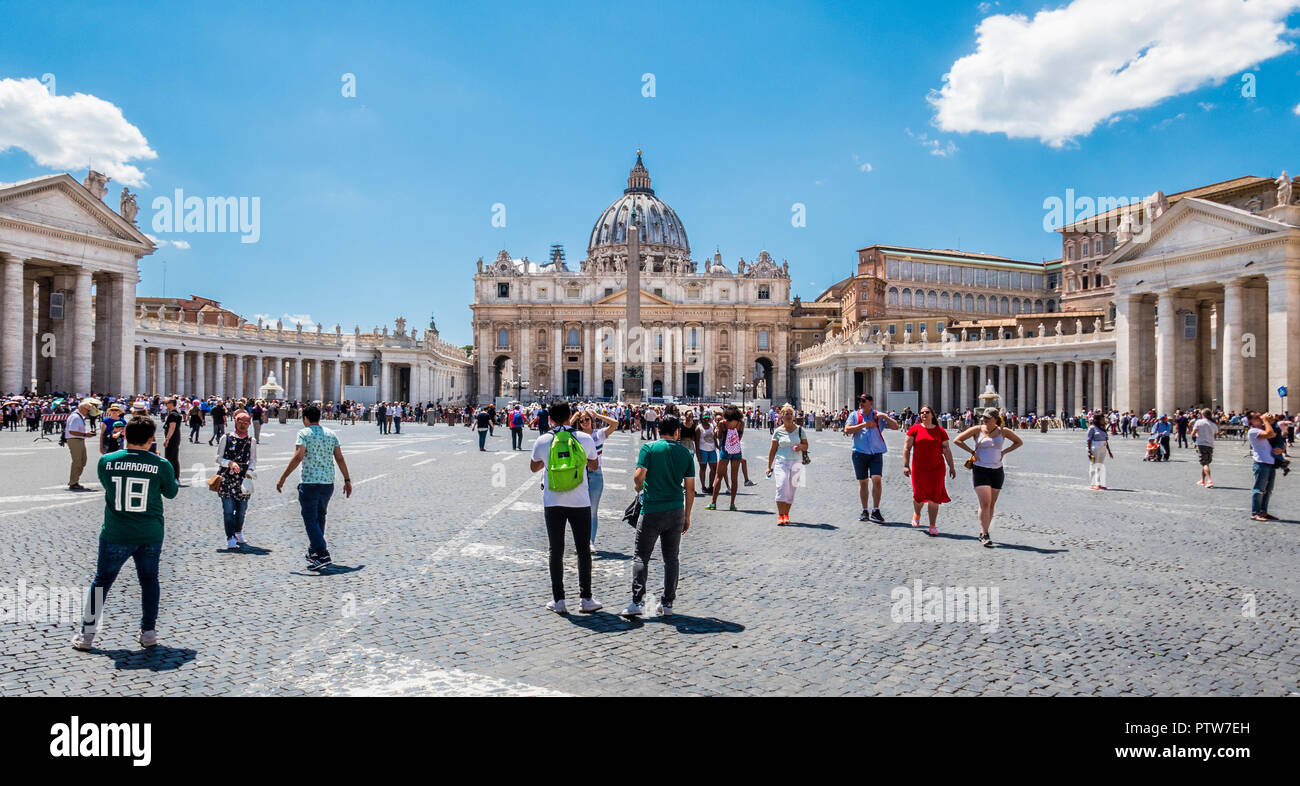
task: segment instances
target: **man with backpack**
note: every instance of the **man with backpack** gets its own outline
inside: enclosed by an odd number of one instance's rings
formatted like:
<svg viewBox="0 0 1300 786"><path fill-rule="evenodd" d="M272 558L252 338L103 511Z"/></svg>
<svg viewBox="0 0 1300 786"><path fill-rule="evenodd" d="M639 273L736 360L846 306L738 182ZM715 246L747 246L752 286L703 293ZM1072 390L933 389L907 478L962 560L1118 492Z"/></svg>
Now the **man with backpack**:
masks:
<svg viewBox="0 0 1300 786"><path fill-rule="evenodd" d="M519 404L514 404L511 411L508 415L512 441L512 450L522 450L524 417Z"/></svg>
<svg viewBox="0 0 1300 786"><path fill-rule="evenodd" d="M544 517L549 543L549 568L553 598L547 609L561 614L566 613L563 567L566 525L572 530L577 554L580 590L580 611L590 613L603 607L593 596L591 586L592 562L591 549L591 505L586 471L599 469L597 449L592 436L571 426L570 421L573 414L567 401L559 400L549 406L549 421L554 428L538 437L531 451L530 472L543 471L543 495Z"/></svg>

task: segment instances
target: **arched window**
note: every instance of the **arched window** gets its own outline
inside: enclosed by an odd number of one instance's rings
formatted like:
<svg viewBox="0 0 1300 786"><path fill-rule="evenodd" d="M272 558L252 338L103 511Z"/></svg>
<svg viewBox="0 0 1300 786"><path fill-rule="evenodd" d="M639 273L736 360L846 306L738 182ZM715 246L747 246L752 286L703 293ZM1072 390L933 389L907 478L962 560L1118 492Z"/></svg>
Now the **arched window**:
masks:
<svg viewBox="0 0 1300 786"><path fill-rule="evenodd" d="M939 299L940 309L950 309L950 295L946 292L942 292Z"/></svg>
<svg viewBox="0 0 1300 786"><path fill-rule="evenodd" d="M1021 312L1021 302L1019 298L1014 298L1011 303L1011 313L1017 314Z"/></svg>
<svg viewBox="0 0 1300 786"><path fill-rule="evenodd" d="M1000 301L1000 307L999 311L1003 314L1010 314L1010 305L1009 301L1007 297L1003 296Z"/></svg>
<svg viewBox="0 0 1300 786"><path fill-rule="evenodd" d="M899 305L899 290L895 287L890 287L888 291L888 305Z"/></svg>
<svg viewBox="0 0 1300 786"><path fill-rule="evenodd" d="M938 293L932 290L927 294L926 303L927 308L938 308Z"/></svg>
<svg viewBox="0 0 1300 786"><path fill-rule="evenodd" d="M1034 300L1034 313L1043 313L1044 309L1044 303L1042 299Z"/></svg>
<svg viewBox="0 0 1300 786"><path fill-rule="evenodd" d="M765 350L769 349L769 332L766 330L760 330L758 336L758 348L761 350Z"/></svg>
<svg viewBox="0 0 1300 786"><path fill-rule="evenodd" d="M973 311L975 308L975 300L971 294L966 294L964 298L964 311ZM981 298L982 301L982 295Z"/></svg>
<svg viewBox="0 0 1300 786"><path fill-rule="evenodd" d="M720 343L720 347L724 350L728 348L728 338L729 338L727 330L722 330L719 335Z"/></svg>
<svg viewBox="0 0 1300 786"><path fill-rule="evenodd" d="M695 350L698 346L698 328L692 327L689 334L689 347Z"/></svg>
<svg viewBox="0 0 1300 786"><path fill-rule="evenodd" d="M1072 242L1067 244L1066 248L1067 254L1067 259L1072 261L1076 259L1076 248Z"/></svg>
<svg viewBox="0 0 1300 786"><path fill-rule="evenodd" d="M568 328L566 346L579 346L579 332L577 328Z"/></svg>
<svg viewBox="0 0 1300 786"><path fill-rule="evenodd" d="M498 338L497 345L500 347L505 347L509 345L509 336L508 329L502 327L498 332Z"/></svg>
<svg viewBox="0 0 1300 786"><path fill-rule="evenodd" d="M979 312L986 312L987 308L986 303L986 299L984 295L980 295L976 301L976 306L975 310Z"/></svg>
<svg viewBox="0 0 1300 786"><path fill-rule="evenodd" d="M904 307L911 307L913 303L912 300L912 291L909 289L904 289L902 293L902 298L901 305Z"/></svg>
<svg viewBox="0 0 1300 786"><path fill-rule="evenodd" d="M1056 302L1053 300L1048 300L1046 305L1048 313L1056 313Z"/></svg>

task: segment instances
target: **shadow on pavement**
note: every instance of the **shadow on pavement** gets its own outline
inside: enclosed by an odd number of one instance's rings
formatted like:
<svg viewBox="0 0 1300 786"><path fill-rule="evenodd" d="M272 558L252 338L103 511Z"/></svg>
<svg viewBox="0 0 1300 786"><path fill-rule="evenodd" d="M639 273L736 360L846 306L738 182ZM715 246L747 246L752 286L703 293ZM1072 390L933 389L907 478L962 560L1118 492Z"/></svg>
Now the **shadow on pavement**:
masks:
<svg viewBox="0 0 1300 786"><path fill-rule="evenodd" d="M136 670L163 671L176 670L197 657L197 650L185 648L173 648L161 644L147 649L131 649L101 650L103 654L111 658L117 670Z"/></svg>
<svg viewBox="0 0 1300 786"><path fill-rule="evenodd" d="M787 527L798 528L807 528L823 530L838 530L839 527L829 524L812 524L806 523L792 522L786 525Z"/></svg>
<svg viewBox="0 0 1300 786"><path fill-rule="evenodd" d="M355 572L362 570L365 566L364 564L353 567L335 563L325 567L317 571L291 571L291 575L307 576L312 577L337 575Z"/></svg>
<svg viewBox="0 0 1300 786"><path fill-rule="evenodd" d="M674 626L680 633L699 634L734 633L744 632L745 627L737 623L722 620L712 617L696 617L680 614L675 614L670 617L655 616L645 619L642 624L655 623Z"/></svg>
<svg viewBox="0 0 1300 786"><path fill-rule="evenodd" d="M259 556L264 556L273 552L269 549L247 545L230 549L222 548L215 551L219 554L243 554Z"/></svg>

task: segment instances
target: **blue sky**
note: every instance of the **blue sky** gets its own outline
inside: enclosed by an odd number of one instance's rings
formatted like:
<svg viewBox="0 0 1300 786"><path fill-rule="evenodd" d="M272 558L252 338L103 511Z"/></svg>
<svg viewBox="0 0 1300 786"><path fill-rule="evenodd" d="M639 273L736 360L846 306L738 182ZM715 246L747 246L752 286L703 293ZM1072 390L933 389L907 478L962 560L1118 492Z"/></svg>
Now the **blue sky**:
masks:
<svg viewBox="0 0 1300 786"><path fill-rule="evenodd" d="M543 260L551 243L562 243L576 267L595 218L621 191L639 145L657 191L682 217L697 260L720 249L729 267L764 250L790 263L795 293L810 298L853 269L856 249L874 243L958 248L1036 260L1059 256L1059 240L1042 228L1044 198L1065 193L1135 196L1180 190L1237 176L1300 170L1300 58L1295 50L1296 4L1285 0L1182 0L1186 16L1162 27L1130 10L1117 28L1114 0L1077 0L1071 3L872 3L440 4L0 4L0 80L55 78L57 96L90 95L117 108L157 157L135 157L141 228L171 242L142 262L141 295L162 295L165 260L167 296L208 295L245 316L294 314L365 329L402 315L419 325L433 313L446 340L468 343L474 262L501 250ZM86 139L75 151L49 149L38 106L27 124L19 111L0 112L1 182L66 170L84 177L83 154L109 159L134 145L104 131L95 112L65 121ZM242 244L237 234L153 232L151 200L181 187L187 195L259 197L260 241ZM114 178L106 202L115 207L127 176ZM793 204L806 205L807 226L791 226ZM355 74L356 98L341 96L343 74ZM506 205L506 227L492 226L493 203ZM646 73L654 74L654 97L642 96ZM1254 96L1243 96L1242 74L1253 76ZM936 96L951 71L950 97Z"/></svg>

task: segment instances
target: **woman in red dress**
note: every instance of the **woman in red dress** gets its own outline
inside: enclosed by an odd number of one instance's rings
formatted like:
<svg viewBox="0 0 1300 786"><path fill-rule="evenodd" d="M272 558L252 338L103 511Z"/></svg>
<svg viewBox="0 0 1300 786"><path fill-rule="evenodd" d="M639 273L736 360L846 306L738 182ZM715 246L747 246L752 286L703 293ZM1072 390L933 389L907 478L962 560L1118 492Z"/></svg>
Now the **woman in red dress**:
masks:
<svg viewBox="0 0 1300 786"><path fill-rule="evenodd" d="M922 505L928 503L929 528L928 535L938 535L937 524L938 505L951 501L945 490L944 469L946 463L949 477L955 478L956 472L946 430L937 424L933 410L928 406L921 406L918 422L908 430L903 453L904 474L911 477L914 503L913 527L919 527Z"/></svg>

